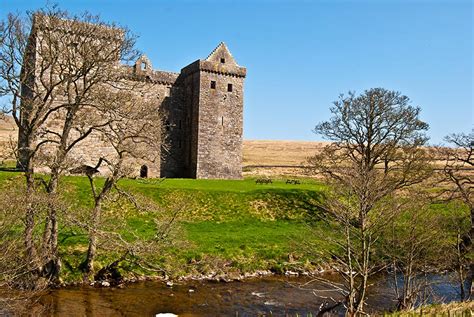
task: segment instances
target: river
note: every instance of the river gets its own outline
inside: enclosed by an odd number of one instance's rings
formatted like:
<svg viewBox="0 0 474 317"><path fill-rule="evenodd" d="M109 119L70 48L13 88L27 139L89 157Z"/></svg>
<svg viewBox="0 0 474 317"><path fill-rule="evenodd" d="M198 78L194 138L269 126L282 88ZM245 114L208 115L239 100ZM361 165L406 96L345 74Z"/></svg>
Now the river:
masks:
<svg viewBox="0 0 474 317"><path fill-rule="evenodd" d="M183 316L316 316L322 304L330 297L338 298L339 294L333 290L327 285L319 281L308 284L310 277L289 277L273 276L262 278L249 279L229 283L202 281L190 281L168 285L162 282L152 281L133 283L121 288L72 287L50 291L39 300L45 316L154 316L160 313L172 313ZM393 307L393 292L385 278L381 277L373 282L369 292L368 303L370 311L378 311L387 310ZM432 291L436 300L445 302L457 299L457 291L448 275L431 275L429 280L433 282ZM337 281L337 277L329 276L333 281Z"/></svg>

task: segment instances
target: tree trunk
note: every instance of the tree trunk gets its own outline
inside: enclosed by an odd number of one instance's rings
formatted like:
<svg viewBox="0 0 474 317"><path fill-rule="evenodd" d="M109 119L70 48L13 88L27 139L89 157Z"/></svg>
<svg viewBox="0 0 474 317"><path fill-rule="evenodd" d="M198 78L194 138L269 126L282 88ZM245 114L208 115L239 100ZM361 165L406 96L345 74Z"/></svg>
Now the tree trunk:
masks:
<svg viewBox="0 0 474 317"><path fill-rule="evenodd" d="M347 219L347 223L345 224L346 246L346 254L348 267L349 273L348 271L349 277L349 293L347 296L347 314L352 317L355 313L354 300L355 302L355 284L352 263L351 238L350 231L350 225Z"/></svg>
<svg viewBox="0 0 474 317"><path fill-rule="evenodd" d="M55 196L56 196L59 180L59 170L53 168L51 175L51 178L48 184L47 190L50 200L48 204L48 213L43 234L43 251L44 249L43 258L43 274L49 278L51 283L55 284L59 280L59 276L61 268L61 263L58 251L58 232L57 209Z"/></svg>
<svg viewBox="0 0 474 317"><path fill-rule="evenodd" d="M101 215L103 195L99 195L95 200L95 204L93 210L92 209L91 222L92 222L89 231L89 243L87 255L84 266L84 280L89 281L94 274L94 262L96 254L97 244L97 229L99 225Z"/></svg>
<svg viewBox="0 0 474 317"><path fill-rule="evenodd" d="M33 199L34 183L33 173L31 165L31 160L28 160L25 168L26 186L26 210L25 221L24 242L26 250L26 259L28 266L29 272L37 272L39 263L38 258L36 247L33 235L35 227L35 211Z"/></svg>
<svg viewBox="0 0 474 317"><path fill-rule="evenodd" d="M469 267L469 271L467 275L466 287L467 293L466 300L469 300L468 301L473 299L474 287L473 283L474 275L474 263L470 263ZM472 252L473 241L474 237L474 207L471 203L470 207L471 225L468 242L466 248L467 246L467 252Z"/></svg>
<svg viewBox="0 0 474 317"><path fill-rule="evenodd" d="M466 300L469 301L474 299L474 287L473 283L474 273L474 263L471 263L469 268L469 272L467 276L467 281L466 285L467 293Z"/></svg>

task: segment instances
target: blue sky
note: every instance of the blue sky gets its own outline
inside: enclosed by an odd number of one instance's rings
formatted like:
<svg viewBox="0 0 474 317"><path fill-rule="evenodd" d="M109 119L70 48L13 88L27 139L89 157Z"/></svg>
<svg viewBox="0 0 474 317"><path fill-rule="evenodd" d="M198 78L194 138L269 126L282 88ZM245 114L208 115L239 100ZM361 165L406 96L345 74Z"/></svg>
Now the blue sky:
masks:
<svg viewBox="0 0 474 317"><path fill-rule="evenodd" d="M139 38L136 46L152 60L154 68L177 72L183 67L199 58L205 58L221 41L225 41L239 64L248 68L248 74L245 84L244 139L321 140L311 131L318 122L330 118L329 108L339 94L351 90L358 92L374 87L397 90L411 98L413 104L422 107L422 119L430 124L431 143L440 143L444 135L454 132L469 132L473 127L473 1L411 1L407 0L389 1L380 0L352 1L176 1L72 0L58 2L61 8L77 13L86 10L99 15L106 21L113 21L129 27ZM42 6L47 2L32 0L0 0L0 18L4 18L7 12L31 10Z"/></svg>

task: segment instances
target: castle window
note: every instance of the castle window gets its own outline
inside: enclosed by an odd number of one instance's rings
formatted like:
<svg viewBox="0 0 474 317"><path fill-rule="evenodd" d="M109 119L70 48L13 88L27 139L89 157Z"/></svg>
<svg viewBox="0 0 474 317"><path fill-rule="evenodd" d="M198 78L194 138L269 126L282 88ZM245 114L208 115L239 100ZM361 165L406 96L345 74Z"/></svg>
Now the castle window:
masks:
<svg viewBox="0 0 474 317"><path fill-rule="evenodd" d="M232 84L228 84L227 90L228 92L232 92L233 90L233 85Z"/></svg>
<svg viewBox="0 0 474 317"><path fill-rule="evenodd" d="M225 58L221 58L220 61L221 63L225 63Z"/></svg>
<svg viewBox="0 0 474 317"><path fill-rule="evenodd" d="M146 68L146 62L141 62L141 70L145 70Z"/></svg>
<svg viewBox="0 0 474 317"><path fill-rule="evenodd" d="M224 126L224 119L222 115L221 120L221 125Z"/></svg>
<svg viewBox="0 0 474 317"><path fill-rule="evenodd" d="M211 81L210 88L212 89L216 89L216 81Z"/></svg>

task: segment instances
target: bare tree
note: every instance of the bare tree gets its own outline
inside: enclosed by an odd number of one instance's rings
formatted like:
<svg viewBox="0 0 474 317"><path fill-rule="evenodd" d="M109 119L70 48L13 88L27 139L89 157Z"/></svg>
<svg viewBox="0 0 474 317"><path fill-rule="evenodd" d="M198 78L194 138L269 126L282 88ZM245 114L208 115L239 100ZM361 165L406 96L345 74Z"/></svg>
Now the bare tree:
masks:
<svg viewBox="0 0 474 317"><path fill-rule="evenodd" d="M384 229L382 244L383 254L391 263L388 269L388 273L392 278L397 304L397 310L411 310L418 304L424 303L430 294L431 282L426 278L427 268L434 268L443 269L447 266L450 246L445 242L449 239L441 239L438 243L433 243L433 237L444 236L448 235L446 219L430 208L432 198L420 189L412 189L403 199L406 203L401 208L391 224Z"/></svg>
<svg viewBox="0 0 474 317"><path fill-rule="evenodd" d="M468 134L463 133L449 135L444 140L450 144L451 148L444 147L437 150L444 162L443 170L444 174L444 178L440 186L447 191L444 192L449 200L457 199L463 202L468 208L470 216L470 229L466 232L459 232L459 242L457 248L459 271L461 275L461 281L460 286L462 299L468 300L472 299L474 270L474 255L472 255L474 234L474 135L474 131ZM466 287L462 279L463 266L467 263L469 268L466 278Z"/></svg>
<svg viewBox="0 0 474 317"><path fill-rule="evenodd" d="M19 229L22 227L22 219L17 216L26 212L26 201L24 183L17 177L12 177L1 182L0 191L0 308L0 315L4 314L8 315L13 314L19 315L36 314L42 313L36 309L40 306L35 305L41 295L43 295L47 285L46 283L39 284L34 275L29 274L29 264L24 256L24 247L22 233ZM28 197L28 201L32 203L38 214L46 215L49 203L49 196L43 192L34 192L34 197ZM33 290L31 285L35 285Z"/></svg>
<svg viewBox="0 0 474 317"><path fill-rule="evenodd" d="M99 117L89 115L101 107L97 103L98 97L104 90L113 89L116 82L124 76L120 62L126 62L135 57L134 38L130 36L127 30L103 22L97 17L86 13L80 16L72 16L66 12L52 8L31 13L25 18L10 14L5 22L0 23L0 96L6 96L10 103L4 111L12 115L19 129L19 139L18 156L19 167L25 171L26 185L26 197L32 197L38 182L44 185L44 189L52 196L57 196L60 177L67 170L70 163L69 153L96 129L109 124ZM31 201L27 201L27 208L24 218L25 227L24 240L30 272L47 277L54 282L58 276L61 264L58 254L58 209L52 204L44 222L43 236L39 244L34 241L33 234L37 225L37 213ZM36 165L49 166L49 179L36 179L33 172Z"/></svg>
<svg viewBox="0 0 474 317"><path fill-rule="evenodd" d="M103 103L102 112L97 114L103 118L107 118L107 124L96 129L106 141L115 151L107 157L101 157L94 168L85 173L89 180L94 203L90 218L89 237L89 245L86 259L83 265L83 270L85 274L85 280L89 280L94 273L94 261L96 254L98 234L101 222L102 206L105 200L109 198L111 191L115 189L122 193L124 192L117 187L117 183L121 178L129 173L127 164L127 160L140 160L146 162L155 162L160 160L160 149L163 144L162 139L162 119L157 105L139 98L135 94L124 89L124 91L114 92L104 92L100 99ZM97 186L93 176L101 165L105 165L111 170L102 187ZM131 198L131 193L126 195Z"/></svg>
<svg viewBox="0 0 474 317"><path fill-rule="evenodd" d="M317 125L314 131L333 142L309 160L314 172L322 174L325 178L330 189L322 207L330 214L341 230L343 237L338 243L341 251L339 255L334 254L340 273L346 282L347 292L345 303L349 316L364 312L364 308L369 277L380 269L372 260L373 248L380 234L382 228L391 222L398 203L393 195L425 179L430 173L427 159L421 146L427 141L424 132L429 126L418 118L420 111L418 107L411 106L409 98L398 93L375 87L358 96L351 92L347 96L341 95L331 108L332 118Z"/></svg>

